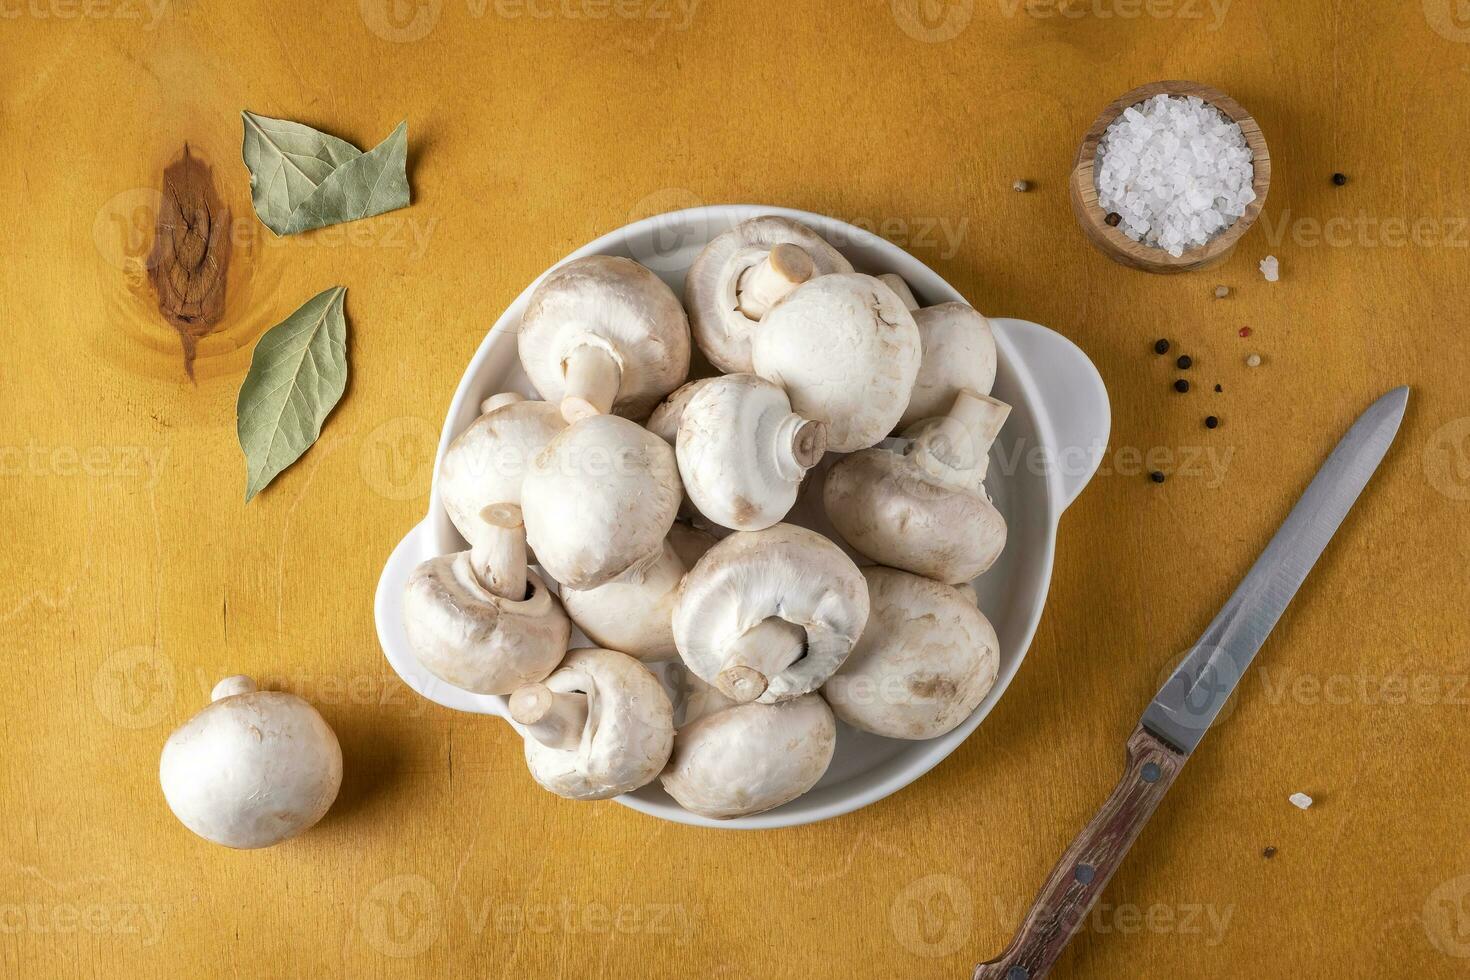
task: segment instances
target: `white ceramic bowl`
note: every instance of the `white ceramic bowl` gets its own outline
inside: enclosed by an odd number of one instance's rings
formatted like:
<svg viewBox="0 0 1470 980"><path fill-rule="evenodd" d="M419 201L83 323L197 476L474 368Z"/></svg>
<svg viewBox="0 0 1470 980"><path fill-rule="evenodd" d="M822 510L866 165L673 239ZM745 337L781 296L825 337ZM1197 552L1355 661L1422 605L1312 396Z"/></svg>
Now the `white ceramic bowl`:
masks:
<svg viewBox="0 0 1470 980"><path fill-rule="evenodd" d="M982 608L1000 639L1000 667L995 687L967 721L945 736L925 741L889 740L839 725L838 748L829 770L813 790L783 807L750 817L716 822L681 809L657 784L618 798L623 805L662 818L693 825L754 829L796 825L846 814L903 788L943 760L979 725L1009 686L1032 639L1048 591L1059 517L1090 479L1102 457L1110 429L1110 405L1098 371L1075 345L1050 329L1023 320L993 318L999 365L993 395L1014 407L992 456L988 487L1010 530L1000 562L975 583ZM508 717L505 697L473 694L447 685L427 673L410 652L402 629L401 600L408 573L423 559L466 548L438 501L438 463L452 439L478 416L482 398L510 389L536 397L517 356L517 329L534 282L501 315L472 359L459 384L441 434L428 516L406 534L388 559L376 591L375 612L380 642L393 669L420 695L451 709ZM901 274L924 306L964 298L919 260L872 233L822 215L775 207L727 205L688 209L635 222L591 242L567 258L604 254L630 256L656 271L682 297L684 277L695 256L709 240L743 220L762 214L786 215L810 226L843 252L860 272ZM789 519L837 538L821 511L820 473L815 471ZM578 631L572 645L588 645Z"/></svg>

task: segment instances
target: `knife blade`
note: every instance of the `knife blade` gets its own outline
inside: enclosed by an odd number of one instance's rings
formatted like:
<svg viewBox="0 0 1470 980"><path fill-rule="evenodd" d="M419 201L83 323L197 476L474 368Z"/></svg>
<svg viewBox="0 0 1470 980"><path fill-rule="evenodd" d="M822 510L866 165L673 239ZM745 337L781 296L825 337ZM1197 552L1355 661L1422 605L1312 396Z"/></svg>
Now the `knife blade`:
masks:
<svg viewBox="0 0 1470 980"><path fill-rule="evenodd" d="M1246 576L1146 709L1128 742L1125 773L1090 824L1075 838L1042 887L1015 937L999 957L975 967L972 980L1039 980L1049 972L1211 724L1386 455L1405 414L1409 389L1399 386L1380 397L1359 418L1338 443Z"/></svg>
<svg viewBox="0 0 1470 980"><path fill-rule="evenodd" d="M1405 413L1409 388L1400 386L1377 399L1339 442L1252 568L1146 709L1140 722L1144 727L1187 755L1196 747L1372 476L1392 443Z"/></svg>

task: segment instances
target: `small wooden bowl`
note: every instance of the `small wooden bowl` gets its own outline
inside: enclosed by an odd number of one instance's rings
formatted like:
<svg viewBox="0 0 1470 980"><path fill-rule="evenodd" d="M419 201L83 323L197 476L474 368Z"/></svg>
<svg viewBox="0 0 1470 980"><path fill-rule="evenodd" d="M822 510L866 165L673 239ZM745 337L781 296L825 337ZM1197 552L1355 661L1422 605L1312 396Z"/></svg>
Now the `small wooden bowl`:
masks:
<svg viewBox="0 0 1470 980"><path fill-rule="evenodd" d="M1268 147L1259 125L1235 100L1211 87L1191 81L1169 80L1147 84L1131 90L1109 104L1086 133L1078 152L1070 182L1070 195L1075 215L1086 237L1104 254L1123 265L1155 273L1171 274L1207 268L1223 261L1254 223L1263 208L1269 188L1271 169ZM1098 143L1109 126L1127 108L1162 93L1174 96L1197 96L1218 109L1239 125L1254 156L1253 188L1257 197L1235 223L1204 245L1186 251L1177 259L1164 249L1134 241L1117 228L1107 225L1105 211L1099 206L1095 172Z"/></svg>

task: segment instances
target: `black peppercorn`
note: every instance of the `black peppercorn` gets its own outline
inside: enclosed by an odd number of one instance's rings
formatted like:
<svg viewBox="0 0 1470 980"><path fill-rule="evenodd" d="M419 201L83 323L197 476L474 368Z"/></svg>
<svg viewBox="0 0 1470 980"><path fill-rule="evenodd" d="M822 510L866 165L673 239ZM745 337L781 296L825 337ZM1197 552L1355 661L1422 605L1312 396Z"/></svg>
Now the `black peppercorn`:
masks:
<svg viewBox="0 0 1470 980"><path fill-rule="evenodd" d="M1204 421L1205 426L1209 429L1214 429L1218 427L1219 423L1218 417L1212 415L1206 417Z"/></svg>
<svg viewBox="0 0 1470 980"><path fill-rule="evenodd" d="M1332 181L1334 185L1340 187L1345 185L1348 181L1347 176L1340 172L1332 174Z"/></svg>
<svg viewBox="0 0 1470 980"><path fill-rule="evenodd" d="M1154 483L1159 484L1163 483L1165 479L1165 475L1159 471L1152 471L1150 474L1150 478Z"/></svg>
<svg viewBox="0 0 1470 980"><path fill-rule="evenodd" d="M1178 368L1182 370L1188 370L1192 365L1192 358L1187 355L1181 355L1176 362Z"/></svg>
<svg viewBox="0 0 1470 980"><path fill-rule="evenodd" d="M1264 858L1269 859L1273 858L1277 852L1277 848L1273 846L1266 846L1262 853Z"/></svg>
<svg viewBox="0 0 1470 980"><path fill-rule="evenodd" d="M1121 215L1115 212L1111 212L1106 215L1105 222L1109 227L1117 227L1121 222Z"/></svg>
<svg viewBox="0 0 1470 980"><path fill-rule="evenodd" d="M1181 393L1185 393L1189 391L1190 385L1188 381L1184 379L1179 379L1174 382L1174 391Z"/></svg>
<svg viewBox="0 0 1470 980"><path fill-rule="evenodd" d="M1166 339L1158 339L1154 345L1154 350L1156 354L1162 355L1167 353L1170 348L1170 342Z"/></svg>
<svg viewBox="0 0 1470 980"><path fill-rule="evenodd" d="M1216 384L1214 387L1214 391L1217 393L1223 392L1223 386L1220 384Z"/></svg>

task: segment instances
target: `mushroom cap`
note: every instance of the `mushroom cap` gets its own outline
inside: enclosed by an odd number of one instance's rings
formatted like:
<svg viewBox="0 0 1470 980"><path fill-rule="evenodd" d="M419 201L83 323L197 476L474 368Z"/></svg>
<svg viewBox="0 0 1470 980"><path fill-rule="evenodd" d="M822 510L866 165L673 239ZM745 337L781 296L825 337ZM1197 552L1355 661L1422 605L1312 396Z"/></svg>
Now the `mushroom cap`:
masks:
<svg viewBox="0 0 1470 980"><path fill-rule="evenodd" d="M676 445L678 429L688 403L698 391L715 378L699 378L685 383L673 392L655 408L647 422L646 427L672 446Z"/></svg>
<svg viewBox="0 0 1470 980"><path fill-rule="evenodd" d="M825 424L810 423L794 414L784 390L753 374L734 374L708 380L689 400L678 427L676 454L684 489L699 512L714 523L740 530L761 530L781 521L793 506L806 471L818 461L825 448Z"/></svg>
<svg viewBox="0 0 1470 980"><path fill-rule="evenodd" d="M666 690L670 691L671 701L673 705L677 739L677 729L683 728L708 715L736 706L737 702L726 697L715 687L706 683L680 663L669 666L667 674Z"/></svg>
<svg viewBox="0 0 1470 980"><path fill-rule="evenodd" d="M567 425L558 407L550 402L518 400L503 404L480 416L451 443L440 466L439 495L448 516L464 538L471 543L478 541L486 528L481 512L487 505L501 503L520 504L522 483L531 461Z"/></svg>
<svg viewBox="0 0 1470 980"><path fill-rule="evenodd" d="M682 383L689 372L690 340L687 318L675 294L655 273L629 258L601 255L578 258L550 272L531 295L519 329L519 352L523 368L545 400L559 404L565 393L565 361L575 348L587 344L604 350L621 366L621 376L612 412L635 419L645 418L656 403Z"/></svg>
<svg viewBox="0 0 1470 980"><path fill-rule="evenodd" d="M950 584L966 583L988 569L1000 555L1006 540L1006 523L980 487L955 487L927 471L910 457L878 447L847 456L828 470L822 492L828 518L845 541L871 560Z"/></svg>
<svg viewBox="0 0 1470 980"><path fill-rule="evenodd" d="M912 313L920 334L922 355L909 404L901 417L899 426L906 427L920 420L941 415L947 411L961 389L988 395L993 388L997 367L996 345L989 320L966 303L950 302L917 310Z"/></svg>
<svg viewBox="0 0 1470 980"><path fill-rule="evenodd" d="M336 735L317 711L305 701L290 693L254 690L217 699L173 732L163 746L159 769L160 784L170 809L189 830L206 839L228 847L245 849L270 846L310 828L323 817L337 796L342 776L342 755Z"/></svg>
<svg viewBox="0 0 1470 980"><path fill-rule="evenodd" d="M995 630L969 597L951 586L895 569L873 566L862 569L869 586L871 612L868 624L854 651L821 691L837 717L855 728L890 738L927 739L948 733L969 717L993 686L998 672L999 648Z"/></svg>
<svg viewBox="0 0 1470 980"><path fill-rule="evenodd" d="M713 365L724 373L753 371L750 335L756 322L745 315L738 307L737 290L742 273L761 262L777 245L790 244L805 250L814 267L814 276L853 271L851 263L812 229L789 218L769 215L749 219L710 241L695 259L686 277L685 298L693 339Z"/></svg>
<svg viewBox="0 0 1470 980"><path fill-rule="evenodd" d="M630 792L654 780L667 761L673 744L672 706L657 678L636 659L615 651L596 648L582 648L569 651L561 666L543 682L556 693L583 692L588 698L587 721L577 747L567 750L550 747L529 736L525 740L525 756L530 772L539 784L560 796L581 800L600 800Z"/></svg>
<svg viewBox="0 0 1470 980"><path fill-rule="evenodd" d="M675 522L664 542L658 560L645 567L636 567L604 585L585 591L562 588L561 600L572 620L594 642L602 647L619 651L646 662L677 660L678 654L672 630L672 616L678 587L688 569L716 542L713 535Z"/></svg>
<svg viewBox="0 0 1470 980"><path fill-rule="evenodd" d="M472 567L470 551L432 558L422 563L409 575L404 594L404 623L408 641L416 657L431 674L454 687L480 694L509 694L522 684L542 680L562 659L570 637L571 623L558 601L539 577L527 570L527 596L518 602L494 595L481 584Z"/></svg>
<svg viewBox="0 0 1470 980"><path fill-rule="evenodd" d="M522 504L528 543L547 572L564 587L585 590L606 584L635 566L655 562L683 497L674 451L667 443L632 421L615 416L590 416L566 428L534 459L523 485Z"/></svg>
<svg viewBox="0 0 1470 980"><path fill-rule="evenodd" d="M754 329L752 347L755 373L785 389L797 415L828 423L828 449L838 452L852 452L874 445L895 428L908 405L921 359L920 335L913 316L889 285L862 273L825 275L802 284L773 307Z"/></svg>
<svg viewBox="0 0 1470 980"><path fill-rule="evenodd" d="M860 570L844 552L821 534L795 525L779 524L765 530L736 532L721 540L697 562L682 582L672 624L679 652L686 666L707 683L715 684L736 639L771 617L783 619L806 632L805 655L768 679L768 687L756 700L768 704L795 698L817 689L840 666L860 636L868 615L867 587Z"/></svg>
<svg viewBox="0 0 1470 980"><path fill-rule="evenodd" d="M710 818L725 819L764 812L791 801L811 789L827 770L835 751L836 733L832 710L818 695L812 694L774 704L749 703L706 714L678 731L669 764L660 777L664 789L685 809Z"/></svg>

